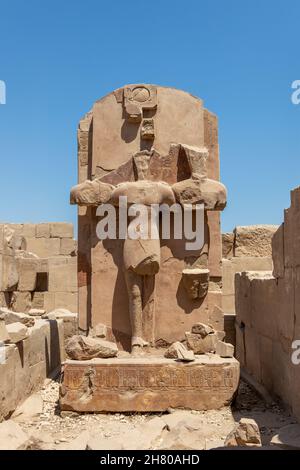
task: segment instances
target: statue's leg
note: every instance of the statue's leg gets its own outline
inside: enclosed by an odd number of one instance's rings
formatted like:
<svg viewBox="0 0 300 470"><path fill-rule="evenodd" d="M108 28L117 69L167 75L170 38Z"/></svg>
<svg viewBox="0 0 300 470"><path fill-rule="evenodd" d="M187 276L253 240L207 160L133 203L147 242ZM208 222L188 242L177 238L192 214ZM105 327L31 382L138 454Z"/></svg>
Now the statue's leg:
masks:
<svg viewBox="0 0 300 470"><path fill-rule="evenodd" d="M131 340L132 352L139 350L148 344L143 338L143 324L142 319L143 307L142 300L143 278L142 276L129 269L130 270L125 270L125 276L129 300L129 307L130 317L132 332L132 338Z"/></svg>

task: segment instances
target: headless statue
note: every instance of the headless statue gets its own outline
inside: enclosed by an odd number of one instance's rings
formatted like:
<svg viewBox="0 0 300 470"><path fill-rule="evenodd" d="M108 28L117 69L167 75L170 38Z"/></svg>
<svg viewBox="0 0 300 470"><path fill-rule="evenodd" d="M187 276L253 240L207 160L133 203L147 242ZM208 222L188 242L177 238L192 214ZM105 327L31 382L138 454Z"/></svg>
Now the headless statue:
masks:
<svg viewBox="0 0 300 470"><path fill-rule="evenodd" d="M133 238L129 236L125 239L123 249L123 263L129 302L129 308L132 334L131 339L131 348L134 353L141 351L148 343L143 337L143 286L146 278L152 282L160 267L160 240L158 234L157 219L152 217L151 205L158 204L173 205L176 201L183 205L187 203L193 204L204 203L206 210L217 210L226 204L226 191L224 186L219 182L206 178L206 161L207 153L206 149L199 150L185 146L188 150L187 154L191 172L191 178L177 183L172 186L166 183L147 180L151 152L141 151L134 154L133 159L138 181L121 183L116 186L103 182L98 179L87 181L72 188L71 193L71 203L81 205L99 205L103 203L110 203L117 207L119 206L120 197L126 196L128 210L134 204L142 204L147 210L147 229L149 234L144 238L137 236ZM144 229L135 224L135 215L130 220L133 224L135 232Z"/></svg>

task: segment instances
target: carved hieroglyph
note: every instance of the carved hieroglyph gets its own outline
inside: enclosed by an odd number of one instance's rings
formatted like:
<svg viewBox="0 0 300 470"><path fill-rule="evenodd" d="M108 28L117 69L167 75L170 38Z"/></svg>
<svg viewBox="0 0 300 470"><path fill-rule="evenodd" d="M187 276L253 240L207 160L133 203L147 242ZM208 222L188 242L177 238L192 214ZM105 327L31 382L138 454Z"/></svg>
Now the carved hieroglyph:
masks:
<svg viewBox="0 0 300 470"><path fill-rule="evenodd" d="M81 121L78 135L79 149L79 184L71 190L71 202L81 206L79 211L79 311L81 328L86 329L98 323L106 324L120 348L167 345L177 340L182 341L185 333L197 320L219 327L222 319L216 318L214 313L221 304L221 244L218 212L224 208L226 203L226 189L219 181L219 168L216 117L203 108L200 100L182 91L150 85L138 84L125 86L95 103L92 111ZM156 240L111 240L99 241L96 236L96 225L98 221L95 212L95 206L108 201L118 208L119 195L128 197L128 204L139 203L149 206L154 203L205 204L205 234L204 245L201 250L189 251L185 250L185 240Z"/></svg>

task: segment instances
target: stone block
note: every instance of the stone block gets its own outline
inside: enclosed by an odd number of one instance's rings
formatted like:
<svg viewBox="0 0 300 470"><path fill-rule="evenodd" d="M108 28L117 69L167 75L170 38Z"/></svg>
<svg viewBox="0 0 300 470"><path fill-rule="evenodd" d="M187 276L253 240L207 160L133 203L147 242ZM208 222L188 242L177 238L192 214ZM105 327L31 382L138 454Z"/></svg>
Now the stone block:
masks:
<svg viewBox="0 0 300 470"><path fill-rule="evenodd" d="M44 309L45 303L45 295L48 293L44 292L33 292L32 297L32 308L37 309Z"/></svg>
<svg viewBox="0 0 300 470"><path fill-rule="evenodd" d="M50 224L48 223L40 223L36 225L36 235L34 235L38 238L50 238Z"/></svg>
<svg viewBox="0 0 300 470"><path fill-rule="evenodd" d="M0 291L11 291L15 289L18 283L19 278L18 273L17 266L17 262L15 256L3 254L0 258L0 269L2 267L2 284L0 287Z"/></svg>
<svg viewBox="0 0 300 470"><path fill-rule="evenodd" d="M77 292L77 259L68 257L61 257L59 258L53 258L49 260L49 286L48 288L49 292Z"/></svg>
<svg viewBox="0 0 300 470"><path fill-rule="evenodd" d="M235 238L234 251L234 256L237 257L245 256L256 257L271 257L272 255L271 242L273 235L278 228L278 225L253 225L251 226L239 226L234 229Z"/></svg>
<svg viewBox="0 0 300 470"><path fill-rule="evenodd" d="M20 291L34 291L36 288L37 274L38 264L38 260L34 258L30 258L18 257L17 262L19 276L18 289Z"/></svg>
<svg viewBox="0 0 300 470"><path fill-rule="evenodd" d="M251 280L251 325L257 332L259 334L275 339L277 335L277 330L276 325L279 305L278 300L277 282L270 273L266 274L262 272L257 274L255 278L254 275Z"/></svg>
<svg viewBox="0 0 300 470"><path fill-rule="evenodd" d="M230 403L238 385L239 377L239 363L233 358L223 359L217 356L210 357L204 356L188 363L178 362L171 359L138 357L131 358L95 359L88 361L66 361L64 367L63 382L60 389L60 406L62 410L72 410L82 412L158 412L165 411L169 408L184 408L198 410L217 409Z"/></svg>
<svg viewBox="0 0 300 470"><path fill-rule="evenodd" d="M286 267L285 270L284 278L279 278L277 287L278 305L277 311L274 312L278 314L276 320L275 320L279 338L282 337L288 339L291 344L294 337L295 321L295 311L296 307L295 300L295 285L296 271L295 269Z"/></svg>
<svg viewBox="0 0 300 470"><path fill-rule="evenodd" d="M36 235L36 224L26 223L22 225L24 226L23 227L22 236L26 238L34 238Z"/></svg>
<svg viewBox="0 0 300 470"><path fill-rule="evenodd" d="M47 303L48 307L53 299L54 303L54 305L52 309L62 308L66 308L72 312L77 312L78 310L78 296L77 292L55 292L54 295L54 299L50 297L48 297L49 301L49 303ZM48 293L51 294L53 293Z"/></svg>
<svg viewBox="0 0 300 470"><path fill-rule="evenodd" d="M26 313L32 308L31 297L31 293L29 292L24 292L15 291L12 295L10 307L14 312L21 312Z"/></svg>
<svg viewBox="0 0 300 470"><path fill-rule="evenodd" d="M61 255L68 255L75 256L77 253L77 241L71 238L62 238L61 240L60 251Z"/></svg>
<svg viewBox="0 0 300 470"><path fill-rule="evenodd" d="M49 319L57 319L63 320L64 328L64 338L66 339L78 334L78 315L77 313L73 313L66 309L62 308L58 308L58 309L53 310L46 314L45 317Z"/></svg>
<svg viewBox="0 0 300 470"><path fill-rule="evenodd" d="M0 319L0 348L2 347L1 343L5 343L9 341L9 334L7 330L5 321Z"/></svg>
<svg viewBox="0 0 300 470"><path fill-rule="evenodd" d="M41 258L47 258L60 255L60 238L50 238L52 239L44 238L27 238L27 251L31 252L35 254Z"/></svg>
<svg viewBox="0 0 300 470"><path fill-rule="evenodd" d="M216 345L216 354L224 358L233 357L234 355L234 347L232 344L224 342L219 340Z"/></svg>
<svg viewBox="0 0 300 470"><path fill-rule="evenodd" d="M10 342L15 343L17 343L27 338L28 334L28 328L23 324L19 322L14 322L16 323L11 323L6 326L7 331L9 335Z"/></svg>
<svg viewBox="0 0 300 470"><path fill-rule="evenodd" d="M51 238L73 238L73 224L69 223L61 222L57 222L53 223L50 223L50 234Z"/></svg>

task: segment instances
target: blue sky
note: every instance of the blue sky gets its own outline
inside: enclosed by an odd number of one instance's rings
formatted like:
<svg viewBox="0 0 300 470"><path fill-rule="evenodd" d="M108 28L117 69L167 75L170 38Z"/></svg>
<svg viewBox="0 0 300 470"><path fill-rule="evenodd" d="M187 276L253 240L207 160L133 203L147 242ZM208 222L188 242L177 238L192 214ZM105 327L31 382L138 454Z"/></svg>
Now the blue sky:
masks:
<svg viewBox="0 0 300 470"><path fill-rule="evenodd" d="M63 0L0 0L0 77L7 85L7 104L0 106L0 153L1 157L0 220L13 222L76 221L76 208L69 205L69 188L77 182L76 129L80 117L89 110L95 100L126 83L152 83L181 88L203 99L206 107L218 115L221 165L221 178L228 188L228 205L222 216L222 230L230 230L236 225L282 222L284 208L289 206L289 191L300 184L300 105L296 106L291 103L291 83L300 78L299 29L300 1L185 0L122 0Z"/></svg>

